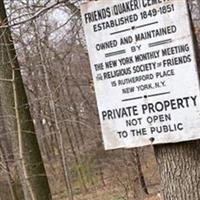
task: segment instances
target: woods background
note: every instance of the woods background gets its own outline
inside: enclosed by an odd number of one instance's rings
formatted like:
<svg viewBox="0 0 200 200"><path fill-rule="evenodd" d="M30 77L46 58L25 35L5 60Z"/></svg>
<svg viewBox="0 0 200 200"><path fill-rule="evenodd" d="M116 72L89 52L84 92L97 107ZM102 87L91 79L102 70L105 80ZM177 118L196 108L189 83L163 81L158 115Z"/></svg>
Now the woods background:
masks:
<svg viewBox="0 0 200 200"><path fill-rule="evenodd" d="M82 27L79 8L81 0L74 1L64 0L5 0L4 2L12 35L23 80L28 98L28 104L19 106L30 108L36 135L38 140L48 179L53 200L71 199L84 200L128 200L134 197L143 199L147 197L155 196L160 199L160 178L152 146L138 149L104 151L93 86L88 57ZM17 116L11 112L6 114L2 111L7 106L3 100L9 93L9 87L0 92L0 200L31 199L28 194L22 197L20 193L24 190L22 185L26 183L26 177L17 169L22 159L19 155L20 144L14 139L16 134L10 126L13 119L17 120ZM200 2L196 0L189 0L189 6L191 11L195 34L200 37ZM7 45L2 42L3 34L1 30L0 59L0 67L4 68L14 60L5 58L3 52ZM0 79L1 88L5 81ZM8 48L14 48L8 43ZM4 26L1 18L1 26Z"/></svg>

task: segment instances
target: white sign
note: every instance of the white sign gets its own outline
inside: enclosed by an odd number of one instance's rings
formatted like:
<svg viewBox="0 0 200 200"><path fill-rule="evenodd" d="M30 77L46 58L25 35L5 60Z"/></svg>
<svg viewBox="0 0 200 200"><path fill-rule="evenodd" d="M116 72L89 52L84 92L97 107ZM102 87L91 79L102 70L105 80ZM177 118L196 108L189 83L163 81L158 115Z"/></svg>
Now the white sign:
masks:
<svg viewBox="0 0 200 200"><path fill-rule="evenodd" d="M126 148L163 143L173 143L182 141L193 140L200 138L200 101L199 84L194 49L187 8L186 0L122 0L118 1L114 0L101 0L83 4L81 7L82 16L94 82L102 130L105 149Z"/></svg>

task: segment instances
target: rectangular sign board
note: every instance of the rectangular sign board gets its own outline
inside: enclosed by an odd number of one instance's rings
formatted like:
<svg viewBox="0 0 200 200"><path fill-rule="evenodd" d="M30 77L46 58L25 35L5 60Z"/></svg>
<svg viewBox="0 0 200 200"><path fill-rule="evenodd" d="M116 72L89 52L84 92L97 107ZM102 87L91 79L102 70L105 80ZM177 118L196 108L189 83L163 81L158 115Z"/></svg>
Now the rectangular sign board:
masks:
<svg viewBox="0 0 200 200"><path fill-rule="evenodd" d="M86 3L81 6L82 19L88 48L98 107L105 149L128 148L161 143L171 143L199 139L200 137L200 103L199 82L197 72L197 64L195 58L194 48L186 0L122 0L118 1L114 0L100 0Z"/></svg>

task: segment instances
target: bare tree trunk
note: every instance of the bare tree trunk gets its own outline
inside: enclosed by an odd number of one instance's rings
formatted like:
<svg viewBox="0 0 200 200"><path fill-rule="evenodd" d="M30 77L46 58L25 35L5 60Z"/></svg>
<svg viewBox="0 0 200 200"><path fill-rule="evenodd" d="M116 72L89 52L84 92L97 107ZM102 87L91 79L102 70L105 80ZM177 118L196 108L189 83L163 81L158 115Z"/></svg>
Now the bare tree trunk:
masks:
<svg viewBox="0 0 200 200"><path fill-rule="evenodd" d="M138 148L131 150L131 158L133 165L133 173L134 177L133 190L135 198L139 198L140 199L147 195L148 193L147 187L145 182L144 177L142 170L141 162L139 156Z"/></svg>
<svg viewBox="0 0 200 200"><path fill-rule="evenodd" d="M55 129L57 133L59 142L58 141L59 154L61 158L63 171L64 173L66 187L67 187L69 195L69 199L71 200L75 199L73 197L73 193L69 175L68 168L68 164L65 157L65 153L63 137L61 130L58 123L58 118L56 110L56 106L54 100L53 94L51 90L50 85L48 73L47 69L48 65L48 63L42 51L42 46L39 36L40 33L37 25L35 21L34 23L35 35L37 43L37 47L41 62L43 71L44 73L44 80L46 85L50 103L50 110L52 114L53 120L55 124Z"/></svg>
<svg viewBox="0 0 200 200"><path fill-rule="evenodd" d="M66 133L68 137L69 143L74 157L76 165L77 165L77 169L78 175L80 178L81 184L85 193L86 192L88 191L87 186L84 179L84 175L82 169L80 167L79 157L78 156L73 143L70 133L67 127L67 123L65 126ZM64 114L62 110L61 113L60 113L63 118L64 118Z"/></svg>
<svg viewBox="0 0 200 200"><path fill-rule="evenodd" d="M161 182L163 194L165 200L200 200L200 153L199 155L200 149L200 141L194 141L192 142L187 142L175 144L160 145L156 145L154 148L157 161L159 166L161 178Z"/></svg>
<svg viewBox="0 0 200 200"><path fill-rule="evenodd" d="M12 132L13 136L13 142L15 146L17 146L18 151L19 167L21 174L23 184L24 194L26 194L26 199L39 200L46 200L51 199L50 191L46 174L41 156L37 139L34 128L33 122L30 113L26 95L21 75L18 61L13 42L9 28L0 27L0 41L1 45L0 64L1 62L0 74L1 82L0 87L0 91L2 107L2 113L5 115L10 115L13 117L8 119L10 120L4 124L9 127ZM3 0L0 0L0 19L1 25L8 25L6 13Z"/></svg>
<svg viewBox="0 0 200 200"><path fill-rule="evenodd" d="M10 192L12 200L19 200L18 195L17 197L16 189L14 184L15 184L12 178L10 170L7 159L6 154L6 153L2 144L0 142L0 157L3 162L3 163L5 167L7 180L9 187Z"/></svg>
<svg viewBox="0 0 200 200"><path fill-rule="evenodd" d="M197 141L185 142L182 143L158 145L154 146L155 155L158 163L161 177L161 184L164 197L165 200L200 200L200 153L199 155L200 149L200 140ZM195 1L188 0L190 5L190 9L192 20L192 25L197 24L195 20L200 19L199 8L199 0L193 0ZM198 40L199 36L198 31L195 31L196 37ZM197 56L199 53L198 48L196 50Z"/></svg>
<svg viewBox="0 0 200 200"><path fill-rule="evenodd" d="M100 177L102 184L103 187L107 186L106 185L105 179L104 178L104 174L101 161L100 156L98 151L97 150L96 155L97 163ZM98 147L98 143L96 146Z"/></svg>
<svg viewBox="0 0 200 200"><path fill-rule="evenodd" d="M140 182L140 184L144 193L144 194L148 195L148 191L144 176L142 169L141 161L140 160L139 149L137 148L136 147L135 151L137 163L138 174Z"/></svg>

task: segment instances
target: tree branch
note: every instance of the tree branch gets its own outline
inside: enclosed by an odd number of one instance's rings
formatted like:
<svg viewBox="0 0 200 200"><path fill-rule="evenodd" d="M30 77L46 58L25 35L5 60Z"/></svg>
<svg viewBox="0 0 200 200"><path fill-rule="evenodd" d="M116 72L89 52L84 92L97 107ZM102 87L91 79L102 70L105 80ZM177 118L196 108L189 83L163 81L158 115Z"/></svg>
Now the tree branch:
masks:
<svg viewBox="0 0 200 200"><path fill-rule="evenodd" d="M22 21L11 24L10 25L4 24L6 22L0 22L0 28L5 28L17 26L28 22L33 20L41 16L47 12L51 9L60 4L61 4L65 3L70 10L74 10L73 11L79 8L76 7L76 6L69 2L69 0L63 0L59 1L59 0L54 3L38 11L31 17L27 19L23 20Z"/></svg>

